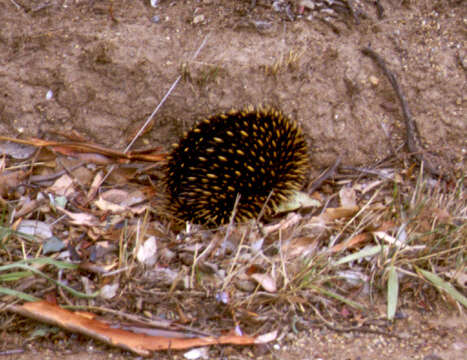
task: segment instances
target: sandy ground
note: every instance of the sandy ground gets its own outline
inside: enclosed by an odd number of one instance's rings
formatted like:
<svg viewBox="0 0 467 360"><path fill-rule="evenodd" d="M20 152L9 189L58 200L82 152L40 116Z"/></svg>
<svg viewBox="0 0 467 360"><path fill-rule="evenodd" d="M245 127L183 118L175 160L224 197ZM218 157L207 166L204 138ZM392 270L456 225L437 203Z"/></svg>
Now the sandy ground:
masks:
<svg viewBox="0 0 467 360"><path fill-rule="evenodd" d="M400 107L389 83L372 61L361 53L360 48L369 45L384 57L398 77L424 141L430 150L448 155L449 159L464 167L466 147L466 75L465 28L467 5L460 1L432 2L426 1L383 1L385 17L379 21L373 4L357 1L369 17L358 25L344 14L330 23L306 19L313 13L305 9L303 18L289 21L283 13L273 11L268 1L259 1L254 10L248 11L248 1L164 1L156 8L151 7L149 1L118 2L100 1L53 1L38 11L39 1L16 1L18 8L10 1L0 3L0 96L0 133L17 136L21 134L57 138L51 131L69 132L74 129L96 143L123 149L135 131L153 110L179 75L185 75L156 117L153 128L137 146L171 144L193 121L222 109L260 103L275 104L302 123L312 146L312 158L317 171L333 163L338 155L342 155L344 165L368 165L391 154L391 149L397 149L405 136ZM206 44L195 61L191 60L195 51L207 36Z"/></svg>

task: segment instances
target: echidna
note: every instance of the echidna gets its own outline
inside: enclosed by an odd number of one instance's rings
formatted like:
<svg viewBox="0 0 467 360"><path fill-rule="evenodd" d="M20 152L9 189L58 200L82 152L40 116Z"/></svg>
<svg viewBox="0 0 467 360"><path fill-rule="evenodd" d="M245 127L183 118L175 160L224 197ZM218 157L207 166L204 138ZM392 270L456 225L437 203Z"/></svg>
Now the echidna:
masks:
<svg viewBox="0 0 467 360"><path fill-rule="evenodd" d="M276 108L250 106L243 110L233 110L207 118L199 122L175 144L167 159L166 178L168 208L177 218L199 224L212 225L227 224L231 218L238 194L239 198L235 213L235 222L241 222L258 216L264 206L265 215L270 215L279 204L292 192L302 187L309 165L306 142L298 125Z"/></svg>

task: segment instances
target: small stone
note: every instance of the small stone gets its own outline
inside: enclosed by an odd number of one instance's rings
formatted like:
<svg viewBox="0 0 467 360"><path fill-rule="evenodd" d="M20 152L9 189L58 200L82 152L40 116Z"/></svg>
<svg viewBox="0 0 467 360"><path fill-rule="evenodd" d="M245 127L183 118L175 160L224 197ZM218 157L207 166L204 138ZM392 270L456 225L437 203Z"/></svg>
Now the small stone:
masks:
<svg viewBox="0 0 467 360"><path fill-rule="evenodd" d="M151 22L156 23L156 24L160 22L161 18L160 20L160 16L156 15L152 17L151 18Z"/></svg>
<svg viewBox="0 0 467 360"><path fill-rule="evenodd" d="M372 76L369 77L369 79L370 83L374 86L377 86L379 83L379 78L376 78L378 77L372 75Z"/></svg>
<svg viewBox="0 0 467 360"><path fill-rule="evenodd" d="M444 359L439 356L435 354L431 354L426 356L422 359L425 360L442 360Z"/></svg>
<svg viewBox="0 0 467 360"><path fill-rule="evenodd" d="M193 24L195 24L195 25L204 21L205 20L205 16L202 14L198 15L196 15L193 19Z"/></svg>

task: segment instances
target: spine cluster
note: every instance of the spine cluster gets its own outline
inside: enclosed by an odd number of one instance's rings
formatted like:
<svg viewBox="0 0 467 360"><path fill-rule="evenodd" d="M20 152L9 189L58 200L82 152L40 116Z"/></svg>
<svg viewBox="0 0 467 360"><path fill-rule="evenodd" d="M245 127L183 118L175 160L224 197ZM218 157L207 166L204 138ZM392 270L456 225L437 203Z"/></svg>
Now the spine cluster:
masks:
<svg viewBox="0 0 467 360"><path fill-rule="evenodd" d="M305 179L309 164L306 142L298 125L277 109L260 107L256 108L250 106L243 110L233 110L207 118L199 122L174 145L167 162L166 182L168 193L168 207L175 216L185 221L209 225L228 224L235 208L235 221L240 222L257 217L263 207L266 215L271 214L279 203L287 198L290 193L301 188Z"/></svg>

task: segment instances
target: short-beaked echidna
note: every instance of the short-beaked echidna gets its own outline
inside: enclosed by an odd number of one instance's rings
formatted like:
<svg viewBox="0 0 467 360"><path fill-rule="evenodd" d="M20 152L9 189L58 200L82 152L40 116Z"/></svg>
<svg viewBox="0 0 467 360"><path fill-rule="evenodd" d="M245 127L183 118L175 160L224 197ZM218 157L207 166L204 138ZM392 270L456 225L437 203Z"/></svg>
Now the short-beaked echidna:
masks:
<svg viewBox="0 0 467 360"><path fill-rule="evenodd" d="M266 216L272 214L275 208L295 190L300 190L306 177L309 164L306 142L297 123L286 116L278 109L270 107L256 107L250 106L242 110L232 110L209 117L199 122L175 144L167 159L166 178L168 208L177 218L199 224L212 225L227 224L231 218L238 194L239 198L234 218L235 222L241 222L258 216L264 206Z"/></svg>

